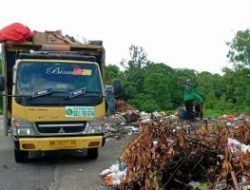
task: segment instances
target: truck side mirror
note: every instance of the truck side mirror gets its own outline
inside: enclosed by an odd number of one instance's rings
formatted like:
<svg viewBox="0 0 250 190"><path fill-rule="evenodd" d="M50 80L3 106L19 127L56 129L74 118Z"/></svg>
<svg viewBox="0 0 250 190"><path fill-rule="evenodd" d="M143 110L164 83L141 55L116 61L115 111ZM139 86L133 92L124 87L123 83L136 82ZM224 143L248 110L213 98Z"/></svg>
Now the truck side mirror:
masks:
<svg viewBox="0 0 250 190"><path fill-rule="evenodd" d="M116 96L120 94L121 92L122 87L121 82L120 80L115 80L114 83L113 87L114 85L114 95Z"/></svg>
<svg viewBox="0 0 250 190"><path fill-rule="evenodd" d="M5 81L3 76L1 74L0 77L0 91L4 91L5 89Z"/></svg>

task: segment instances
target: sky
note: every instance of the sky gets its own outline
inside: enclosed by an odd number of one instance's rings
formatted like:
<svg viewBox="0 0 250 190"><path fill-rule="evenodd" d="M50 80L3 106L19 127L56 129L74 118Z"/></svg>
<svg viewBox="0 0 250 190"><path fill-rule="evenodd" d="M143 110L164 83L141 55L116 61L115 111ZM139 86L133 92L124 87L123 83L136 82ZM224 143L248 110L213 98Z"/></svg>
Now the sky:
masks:
<svg viewBox="0 0 250 190"><path fill-rule="evenodd" d="M103 40L106 51L106 64L114 64L118 66L122 59L129 59L129 53L128 49L131 44L142 46L148 54L148 59L157 62L161 62L175 68L188 68L200 71L208 71L214 73L221 73L222 68L231 65L226 57L228 50L226 43L232 39L238 30L244 30L250 27L250 0L69 0L39 0L41 1L27 0L23 1L17 0L6 0L1 1L0 22L0 28L5 26L14 22L19 22L25 24L33 30L43 31L46 30L62 30L64 34L69 34L77 37L81 39L84 37L90 40Z"/></svg>

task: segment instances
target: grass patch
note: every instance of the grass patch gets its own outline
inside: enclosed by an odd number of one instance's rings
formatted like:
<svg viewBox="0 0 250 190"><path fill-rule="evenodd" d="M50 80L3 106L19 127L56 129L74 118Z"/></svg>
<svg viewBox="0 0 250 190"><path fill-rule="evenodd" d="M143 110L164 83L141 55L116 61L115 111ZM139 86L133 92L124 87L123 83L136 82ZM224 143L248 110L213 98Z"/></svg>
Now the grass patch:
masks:
<svg viewBox="0 0 250 190"><path fill-rule="evenodd" d="M204 112L204 117L212 117L212 118L220 116L226 114L232 114L236 112L233 110L224 110L210 109L205 109Z"/></svg>

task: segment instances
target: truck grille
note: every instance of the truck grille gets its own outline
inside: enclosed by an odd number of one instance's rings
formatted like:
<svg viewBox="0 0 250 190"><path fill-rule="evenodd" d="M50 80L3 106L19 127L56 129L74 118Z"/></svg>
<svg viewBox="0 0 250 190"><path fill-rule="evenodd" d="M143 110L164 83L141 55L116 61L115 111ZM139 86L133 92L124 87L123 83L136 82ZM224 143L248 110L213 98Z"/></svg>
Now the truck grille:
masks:
<svg viewBox="0 0 250 190"><path fill-rule="evenodd" d="M84 130L86 126L86 122L78 122L76 123L36 123L37 129L39 133L46 134L59 134L76 133L80 133Z"/></svg>

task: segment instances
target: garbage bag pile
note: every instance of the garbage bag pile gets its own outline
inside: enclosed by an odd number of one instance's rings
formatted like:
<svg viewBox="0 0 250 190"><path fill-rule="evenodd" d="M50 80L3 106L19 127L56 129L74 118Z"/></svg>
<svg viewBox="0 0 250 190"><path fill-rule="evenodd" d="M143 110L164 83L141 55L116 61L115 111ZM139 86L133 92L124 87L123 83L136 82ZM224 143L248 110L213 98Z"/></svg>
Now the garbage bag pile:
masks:
<svg viewBox="0 0 250 190"><path fill-rule="evenodd" d="M147 190L160 189L216 189L250 189L250 117L242 115L234 118L223 118L201 122L182 122L176 118L164 117L153 117L141 127L140 133L133 138L127 146L121 158L125 165L122 170L122 175L116 175L116 178L108 178L118 180L119 189L143 189ZM108 184L112 184L112 179Z"/></svg>

